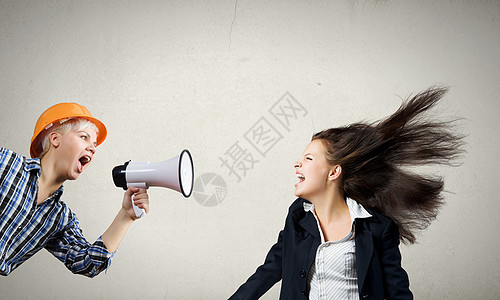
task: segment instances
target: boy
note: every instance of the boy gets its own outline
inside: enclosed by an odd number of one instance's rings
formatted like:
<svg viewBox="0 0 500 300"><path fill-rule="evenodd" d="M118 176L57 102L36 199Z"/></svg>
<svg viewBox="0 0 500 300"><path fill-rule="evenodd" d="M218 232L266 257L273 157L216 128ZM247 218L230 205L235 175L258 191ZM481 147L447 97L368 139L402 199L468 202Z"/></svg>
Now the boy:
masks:
<svg viewBox="0 0 500 300"><path fill-rule="evenodd" d="M0 274L6 276L21 264L44 247L61 261L73 273L93 277L108 267L119 244L129 227L136 219L131 203L131 195L137 206L149 212L149 199L146 190L130 187L124 194L122 206L109 228L92 244L86 241L81 232L77 218L61 199L65 180L75 180L91 162L98 146L105 140L107 132L105 125L91 115L87 108L75 103L59 103L46 110L38 119L31 142L30 152L32 159L28 159L5 148L0 148Z"/></svg>

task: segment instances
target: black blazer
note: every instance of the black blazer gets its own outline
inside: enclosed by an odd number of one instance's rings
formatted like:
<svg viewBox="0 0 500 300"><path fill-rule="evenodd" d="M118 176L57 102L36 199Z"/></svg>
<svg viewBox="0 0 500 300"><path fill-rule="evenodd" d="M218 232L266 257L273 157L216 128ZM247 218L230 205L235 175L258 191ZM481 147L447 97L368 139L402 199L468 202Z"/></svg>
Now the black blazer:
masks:
<svg viewBox="0 0 500 300"><path fill-rule="evenodd" d="M266 257L264 264L257 268L256 272L231 296L230 300L243 299L257 299L267 292L276 282L282 279L280 299L308 299L307 279L309 271L315 259L316 251L320 244L321 240L316 220L312 213L304 211L303 204L306 200L299 198L290 206L284 229L279 234L277 243L273 245ZM399 249L399 235L397 227L391 219L382 215L369 210L372 217L356 219L355 224L355 244L356 266L360 299L413 299L413 295L409 289L408 275L401 266L401 255Z"/></svg>

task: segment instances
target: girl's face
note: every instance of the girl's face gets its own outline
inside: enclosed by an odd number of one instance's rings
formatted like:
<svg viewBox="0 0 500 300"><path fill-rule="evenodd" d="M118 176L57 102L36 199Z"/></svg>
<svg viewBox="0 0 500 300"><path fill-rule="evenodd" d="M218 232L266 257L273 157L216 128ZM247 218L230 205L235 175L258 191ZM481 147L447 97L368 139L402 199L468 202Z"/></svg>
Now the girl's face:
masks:
<svg viewBox="0 0 500 300"><path fill-rule="evenodd" d="M295 196L306 199L310 201L316 196L320 195L326 191L329 174L331 170L331 167L326 159L326 149L321 140L312 140L304 151L301 158L295 163L296 174L299 180L299 182L295 184Z"/></svg>
<svg viewBox="0 0 500 300"><path fill-rule="evenodd" d="M75 130L73 129L62 135L58 133L59 143L59 147L57 147L58 167L58 171L62 173L65 179L75 180L89 164L92 160L96 150L97 140L97 132L89 127L83 129Z"/></svg>

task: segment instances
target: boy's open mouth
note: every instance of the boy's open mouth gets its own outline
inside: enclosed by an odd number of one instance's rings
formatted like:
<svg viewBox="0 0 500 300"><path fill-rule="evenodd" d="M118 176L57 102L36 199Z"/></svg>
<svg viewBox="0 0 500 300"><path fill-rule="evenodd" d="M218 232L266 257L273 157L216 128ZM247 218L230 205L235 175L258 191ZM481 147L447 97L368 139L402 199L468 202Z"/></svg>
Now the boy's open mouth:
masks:
<svg viewBox="0 0 500 300"><path fill-rule="evenodd" d="M82 172L83 168L91 161L91 157L87 155L84 155L78 159L79 163L78 170L79 168L79 172Z"/></svg>

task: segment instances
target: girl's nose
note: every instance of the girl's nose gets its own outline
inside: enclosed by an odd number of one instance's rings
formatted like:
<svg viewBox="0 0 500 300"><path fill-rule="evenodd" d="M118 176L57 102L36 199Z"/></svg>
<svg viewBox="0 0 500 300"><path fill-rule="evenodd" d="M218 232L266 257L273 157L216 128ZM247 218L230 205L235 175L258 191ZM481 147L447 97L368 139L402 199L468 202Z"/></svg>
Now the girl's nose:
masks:
<svg viewBox="0 0 500 300"><path fill-rule="evenodd" d="M301 164L298 160L296 163L295 161L294 168L298 168L302 165Z"/></svg>

